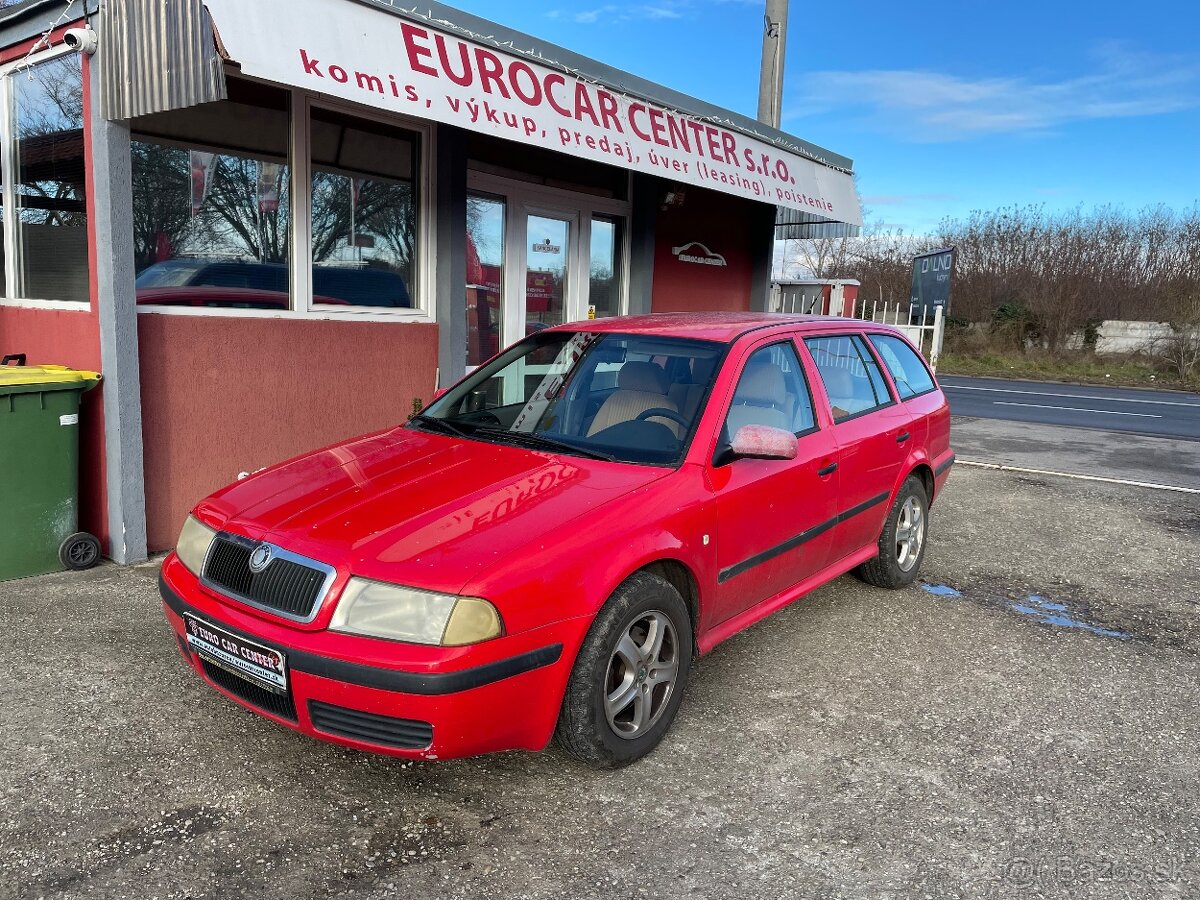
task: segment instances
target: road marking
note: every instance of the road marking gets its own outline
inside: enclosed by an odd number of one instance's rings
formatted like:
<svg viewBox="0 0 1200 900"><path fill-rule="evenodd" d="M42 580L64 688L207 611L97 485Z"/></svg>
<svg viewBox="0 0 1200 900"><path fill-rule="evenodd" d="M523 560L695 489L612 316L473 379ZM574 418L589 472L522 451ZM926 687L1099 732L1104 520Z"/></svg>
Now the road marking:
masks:
<svg viewBox="0 0 1200 900"><path fill-rule="evenodd" d="M1092 395L1081 395L1062 393L1031 391L976 386L954 385L942 385L943 390L968 390L1065 398L1078 400L1078 399L1157 405L1179 406L1193 408L1200 408L1200 403L1141 399L1118 397L1104 397Z"/></svg>
<svg viewBox="0 0 1200 900"><path fill-rule="evenodd" d="M1066 411L1074 411L1099 414L1159 418L1163 418L1163 415L1101 410L1086 408L1079 408L1005 401L993 401L993 405L1001 405L1048 409Z"/></svg>
<svg viewBox="0 0 1200 900"><path fill-rule="evenodd" d="M1194 488L1156 483L1056 471L1020 467L1003 464L990 463L961 459L956 460L956 465L961 465L999 471L1055 476L1067 478L1146 488L1191 494L1200 494L1200 488Z"/></svg>

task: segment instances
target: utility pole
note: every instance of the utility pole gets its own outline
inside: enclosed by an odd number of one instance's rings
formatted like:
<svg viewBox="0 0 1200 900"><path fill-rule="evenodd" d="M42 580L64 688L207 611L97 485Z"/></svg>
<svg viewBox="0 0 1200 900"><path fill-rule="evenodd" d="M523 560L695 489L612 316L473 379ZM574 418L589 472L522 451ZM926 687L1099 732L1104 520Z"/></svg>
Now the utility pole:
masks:
<svg viewBox="0 0 1200 900"><path fill-rule="evenodd" d="M778 129L780 124L788 8L788 0L766 0L757 120Z"/></svg>

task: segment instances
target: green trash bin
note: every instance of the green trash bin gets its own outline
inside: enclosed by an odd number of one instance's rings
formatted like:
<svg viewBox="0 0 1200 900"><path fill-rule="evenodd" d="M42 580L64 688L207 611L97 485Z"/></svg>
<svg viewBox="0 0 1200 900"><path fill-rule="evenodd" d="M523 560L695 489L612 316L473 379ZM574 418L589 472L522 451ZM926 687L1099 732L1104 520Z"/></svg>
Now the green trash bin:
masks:
<svg viewBox="0 0 1200 900"><path fill-rule="evenodd" d="M100 381L100 374L55 366L26 366L23 353L0 360L0 581L70 568L83 569L95 564L101 553L96 537L78 531L79 415L81 395Z"/></svg>

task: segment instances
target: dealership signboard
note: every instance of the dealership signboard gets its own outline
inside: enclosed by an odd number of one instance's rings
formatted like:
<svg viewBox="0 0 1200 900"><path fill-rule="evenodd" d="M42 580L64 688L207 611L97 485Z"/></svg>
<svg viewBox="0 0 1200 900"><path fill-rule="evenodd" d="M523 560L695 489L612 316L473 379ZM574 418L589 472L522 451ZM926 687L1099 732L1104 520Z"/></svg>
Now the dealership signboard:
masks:
<svg viewBox="0 0 1200 900"><path fill-rule="evenodd" d="M946 248L915 257L913 261L911 294L910 301L913 316L918 317L932 314L936 308L941 307L944 315L948 310L954 258L954 248Z"/></svg>
<svg viewBox="0 0 1200 900"><path fill-rule="evenodd" d="M367 5L339 3L334 17L328 0L293 0L287 16L280 17L275 6L238 0L206 0L225 51L246 75L291 85L396 112L692 184L857 225L862 220L851 175L743 133L654 104L488 44L485 38L475 42Z"/></svg>

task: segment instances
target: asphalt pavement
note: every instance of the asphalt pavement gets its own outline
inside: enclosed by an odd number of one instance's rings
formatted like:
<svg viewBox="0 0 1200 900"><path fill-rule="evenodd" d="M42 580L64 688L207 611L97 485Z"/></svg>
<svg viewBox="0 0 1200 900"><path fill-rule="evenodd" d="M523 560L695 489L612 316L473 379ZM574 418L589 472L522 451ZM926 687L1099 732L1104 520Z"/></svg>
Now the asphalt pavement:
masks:
<svg viewBox="0 0 1200 900"><path fill-rule="evenodd" d="M982 378L947 376L939 376L939 383L949 399L952 415L1023 422L1056 426L1083 427L1116 432L1200 441L1200 394L1187 392Z"/></svg>

